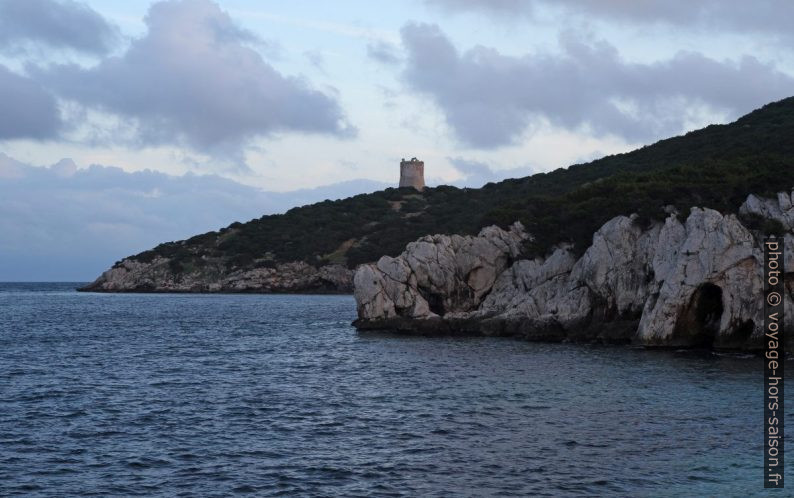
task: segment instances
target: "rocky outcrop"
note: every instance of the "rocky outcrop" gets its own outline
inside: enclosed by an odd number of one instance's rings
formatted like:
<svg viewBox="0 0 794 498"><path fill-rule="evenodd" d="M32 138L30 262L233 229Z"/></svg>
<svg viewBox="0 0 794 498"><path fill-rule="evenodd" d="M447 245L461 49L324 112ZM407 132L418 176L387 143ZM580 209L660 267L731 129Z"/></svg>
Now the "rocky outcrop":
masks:
<svg viewBox="0 0 794 498"><path fill-rule="evenodd" d="M516 222L508 232L495 227L484 228L477 237L454 235L440 235L426 236L408 245L406 251L396 258L384 256L376 264L360 266L355 275L354 281L359 317L389 319L396 318L436 318L449 312L474 311L491 289L497 278L519 254L521 243L527 236L522 225Z"/></svg>
<svg viewBox="0 0 794 498"><path fill-rule="evenodd" d="M352 271L340 265L327 265L316 268L304 262L293 262L264 267L226 270L218 265L209 264L199 268L187 269L175 268L170 258L156 257L152 261L144 262L133 259L125 259L103 273L96 281L78 290L100 292L188 292L283 293L348 293L352 291Z"/></svg>
<svg viewBox="0 0 794 498"><path fill-rule="evenodd" d="M762 254L760 235L749 230L733 215L724 215L710 209L693 208L684 223L674 213L663 222L644 228L638 225L636 216L613 218L594 234L592 245L578 258L570 246L559 246L546 258L518 259L518 245L528 236L518 224L507 232L491 226L475 237L428 236L410 245L398 258L383 258L377 263L360 267L353 279L359 317L355 324L362 329L387 328L420 333L467 333L523 337L531 340L625 342L664 347L711 347L729 349L759 349L762 345ZM740 212L778 220L785 228L786 268L794 272L794 249L792 195L781 193L776 201L750 196ZM785 295L787 325L792 323L792 286ZM483 272L473 285L471 279L473 269Z"/></svg>
<svg viewBox="0 0 794 498"><path fill-rule="evenodd" d="M782 192L777 194L777 198L773 199L762 198L751 194L742 205L739 212L742 214L752 214L760 216L767 219L772 219L781 223L786 229L791 230L794 226L794 191L790 193Z"/></svg>

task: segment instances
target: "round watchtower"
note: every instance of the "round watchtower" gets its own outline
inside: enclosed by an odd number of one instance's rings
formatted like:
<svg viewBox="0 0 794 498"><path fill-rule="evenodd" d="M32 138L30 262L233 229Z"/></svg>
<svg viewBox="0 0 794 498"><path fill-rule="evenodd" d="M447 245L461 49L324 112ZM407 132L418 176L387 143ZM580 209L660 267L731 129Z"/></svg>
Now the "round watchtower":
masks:
<svg viewBox="0 0 794 498"><path fill-rule="evenodd" d="M415 157L408 161L403 158L400 163L400 176L399 187L412 187L420 191L425 187L424 174L424 163Z"/></svg>

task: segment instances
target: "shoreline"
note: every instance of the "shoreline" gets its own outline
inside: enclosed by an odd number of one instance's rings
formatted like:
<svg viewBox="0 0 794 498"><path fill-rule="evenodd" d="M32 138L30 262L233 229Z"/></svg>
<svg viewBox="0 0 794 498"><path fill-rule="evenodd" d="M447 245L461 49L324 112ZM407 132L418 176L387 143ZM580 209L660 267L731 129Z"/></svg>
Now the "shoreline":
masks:
<svg viewBox="0 0 794 498"><path fill-rule="evenodd" d="M238 295L242 294L249 295L305 295L309 296L318 295L346 295L353 296L353 292L325 291L315 291L309 292L282 290L274 291L244 290L235 291L229 290L212 291L200 290L196 291L159 289L153 290L105 290L78 288L73 288L77 292L84 293L107 294L174 294L195 295L199 294L214 295Z"/></svg>
<svg viewBox="0 0 794 498"><path fill-rule="evenodd" d="M636 334L637 319L633 328L627 322L616 326L612 323L589 324L569 335L558 335L542 334L532 335L528 333L508 332L482 326L482 322L470 320L450 321L438 318L429 320L410 320L399 319L371 321L356 319L351 324L359 334L385 333L403 336L424 337L445 337L502 338L532 343L596 345L608 347L631 347L657 351L682 351L722 353L751 354L757 357L763 356L764 343L754 344L750 347L732 346L698 346L685 344L645 343L638 341ZM792 351L786 351L787 357L791 357ZM464 326L460 322L466 322Z"/></svg>
<svg viewBox="0 0 794 498"><path fill-rule="evenodd" d="M650 353L669 353L702 357L721 356L744 359L763 359L763 350L754 349L749 350L730 348L709 348L681 347L661 345L656 346L632 342L613 342L591 341L561 340L562 341L528 339L517 336L497 336L478 333L465 332L455 333L424 333L401 331L383 328L356 328L357 334L375 336L379 335L397 338L404 337L434 339L451 339L455 338L464 339L499 339L510 340L520 343L601 348L610 350L623 349L634 351L646 351ZM794 361L794 352L786 351L785 356L787 361Z"/></svg>

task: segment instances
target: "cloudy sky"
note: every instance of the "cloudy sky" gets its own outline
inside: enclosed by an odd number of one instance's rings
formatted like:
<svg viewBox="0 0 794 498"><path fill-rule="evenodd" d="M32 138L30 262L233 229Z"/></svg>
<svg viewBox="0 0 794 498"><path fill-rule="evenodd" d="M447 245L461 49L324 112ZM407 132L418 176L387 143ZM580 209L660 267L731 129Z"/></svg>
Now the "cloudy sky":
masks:
<svg viewBox="0 0 794 498"><path fill-rule="evenodd" d="M469 0L337 1L172 0L159 2L107 0L0 0L0 280L88 280L119 258L154 245L304 203L378 189L396 183L400 157L424 158L429 182L477 186L492 180L549 170L632 148L715 122L727 122L767 102L794 94L794 35L788 22L794 17L794 3L786 0L635 0Z"/></svg>

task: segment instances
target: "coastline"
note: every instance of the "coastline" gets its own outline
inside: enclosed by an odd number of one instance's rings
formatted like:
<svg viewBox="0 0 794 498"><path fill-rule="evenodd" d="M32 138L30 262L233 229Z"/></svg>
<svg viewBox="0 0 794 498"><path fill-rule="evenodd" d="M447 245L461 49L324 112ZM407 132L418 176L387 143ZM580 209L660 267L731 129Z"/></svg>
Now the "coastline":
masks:
<svg viewBox="0 0 794 498"><path fill-rule="evenodd" d="M359 266L354 278L358 317L354 324L360 330L391 329L420 335L438 333L517 337L533 341L627 343L653 347L707 349L731 351L758 351L764 348L761 232L745 226L739 216L694 207L684 221L674 211L663 221L643 226L636 215L617 217L607 222L594 234L591 246L579 254L571 245L560 244L546 257L525 258L521 253L522 243L533 238L518 222L505 231L495 226L485 228L475 237L432 235L413 242L397 258L383 257L376 263ZM779 223L786 230L781 236L789 269L794 268L793 193L782 192L773 200L750 195L738 210L741 216L754 216ZM783 298L784 306L792 308L794 287L789 276ZM787 336L785 350L794 351L794 340ZM786 326L792 327L792 313L786 313Z"/></svg>

